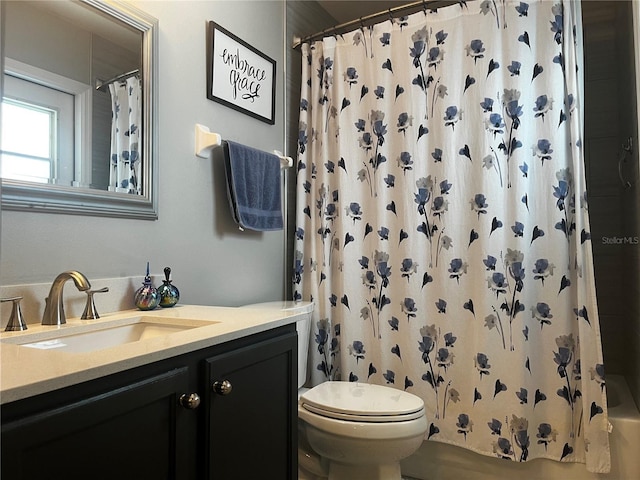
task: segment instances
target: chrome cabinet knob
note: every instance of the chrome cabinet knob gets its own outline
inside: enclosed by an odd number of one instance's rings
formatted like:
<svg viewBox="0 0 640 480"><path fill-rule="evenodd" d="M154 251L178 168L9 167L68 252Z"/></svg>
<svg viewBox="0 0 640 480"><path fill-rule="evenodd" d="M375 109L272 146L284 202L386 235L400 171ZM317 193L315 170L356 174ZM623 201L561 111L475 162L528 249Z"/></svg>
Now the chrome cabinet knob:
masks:
<svg viewBox="0 0 640 480"><path fill-rule="evenodd" d="M189 394L182 394L179 399L179 402L181 406L187 409L196 409L200 404L200 396L196 393Z"/></svg>
<svg viewBox="0 0 640 480"><path fill-rule="evenodd" d="M225 381L217 381L213 383L212 388L213 392L214 392L219 395L228 395L232 390L232 384L227 380L223 380Z"/></svg>

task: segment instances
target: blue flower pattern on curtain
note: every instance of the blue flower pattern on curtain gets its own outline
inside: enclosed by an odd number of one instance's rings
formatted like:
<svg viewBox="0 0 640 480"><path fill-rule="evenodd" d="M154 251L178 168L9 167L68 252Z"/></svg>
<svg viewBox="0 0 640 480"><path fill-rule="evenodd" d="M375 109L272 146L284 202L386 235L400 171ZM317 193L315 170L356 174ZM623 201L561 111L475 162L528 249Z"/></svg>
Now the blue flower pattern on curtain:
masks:
<svg viewBox="0 0 640 480"><path fill-rule="evenodd" d="M427 438L518 462L544 457L561 461L586 463L589 471L609 471L606 395L594 282L581 144L580 77L581 28L578 3L484 1L421 12L303 46L303 73L298 144L297 213L294 297L315 300L310 364L313 384L328 380L370 382L406 390L424 398L430 425Z"/></svg>
<svg viewBox="0 0 640 480"><path fill-rule="evenodd" d="M143 193L140 179L142 169L140 153L141 137L142 133L140 129L141 117L141 86L139 77L133 76L109 85L112 102L111 152L109 190L139 195Z"/></svg>

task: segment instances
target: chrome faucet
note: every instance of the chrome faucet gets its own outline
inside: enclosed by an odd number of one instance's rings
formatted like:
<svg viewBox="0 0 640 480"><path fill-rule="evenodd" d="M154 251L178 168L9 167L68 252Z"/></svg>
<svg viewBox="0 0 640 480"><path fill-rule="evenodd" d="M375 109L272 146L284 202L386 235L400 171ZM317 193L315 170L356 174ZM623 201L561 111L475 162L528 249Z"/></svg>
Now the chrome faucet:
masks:
<svg viewBox="0 0 640 480"><path fill-rule="evenodd" d="M83 274L77 271L67 271L58 275L53 282L49 294L47 298L42 321L42 325L59 325L67 323L64 311L63 296L63 288L66 281L70 279L74 281L75 285L79 291L85 291L91 288L90 282Z"/></svg>

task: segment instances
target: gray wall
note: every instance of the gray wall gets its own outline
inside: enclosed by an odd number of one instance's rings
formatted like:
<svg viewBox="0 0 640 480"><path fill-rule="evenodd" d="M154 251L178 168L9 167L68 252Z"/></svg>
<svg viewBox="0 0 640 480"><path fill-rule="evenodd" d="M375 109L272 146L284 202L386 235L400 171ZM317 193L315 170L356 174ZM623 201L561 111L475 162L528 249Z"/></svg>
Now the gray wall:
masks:
<svg viewBox="0 0 640 480"><path fill-rule="evenodd" d="M86 60L90 58L91 40L90 33L54 15L42 13L41 9L22 2L4 2L7 18L12 19L4 25L7 38L16 39L5 45L5 56L29 64L86 84L90 83L90 67Z"/></svg>
<svg viewBox="0 0 640 480"><path fill-rule="evenodd" d="M51 282L58 273L70 269L80 270L91 279L137 276L143 274L148 260L153 273L160 275L164 266L172 266L174 282L180 289L183 303L233 306L250 302L282 299L284 295L284 232L240 232L230 218L221 159L202 159L194 156L194 125L199 122L226 138L265 150L284 150L284 50L283 45L285 1L141 1L135 0L130 3L159 19L159 220L151 221L3 211L1 222L0 265L0 286ZM209 19L214 21L277 61L276 124L270 125L206 99L206 26ZM7 304L3 304L2 321L8 316Z"/></svg>

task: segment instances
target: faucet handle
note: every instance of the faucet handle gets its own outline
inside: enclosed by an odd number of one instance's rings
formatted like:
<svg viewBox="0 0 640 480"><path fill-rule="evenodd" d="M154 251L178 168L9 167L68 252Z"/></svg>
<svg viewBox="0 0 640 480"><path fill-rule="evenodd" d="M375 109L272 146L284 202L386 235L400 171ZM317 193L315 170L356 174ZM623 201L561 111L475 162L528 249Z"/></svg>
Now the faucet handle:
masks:
<svg viewBox="0 0 640 480"><path fill-rule="evenodd" d="M109 291L109 287L105 287L97 290L88 290L84 292L87 294L87 300L85 308L83 313L81 319L85 320L96 319L100 318L95 306L94 299L93 297L94 293L104 293Z"/></svg>
<svg viewBox="0 0 640 480"><path fill-rule="evenodd" d="M27 326L24 320L21 310L20 305L20 300L24 297L20 296L13 297L0 299L0 302L12 302L12 309L9 321L4 331L20 331L27 330Z"/></svg>

